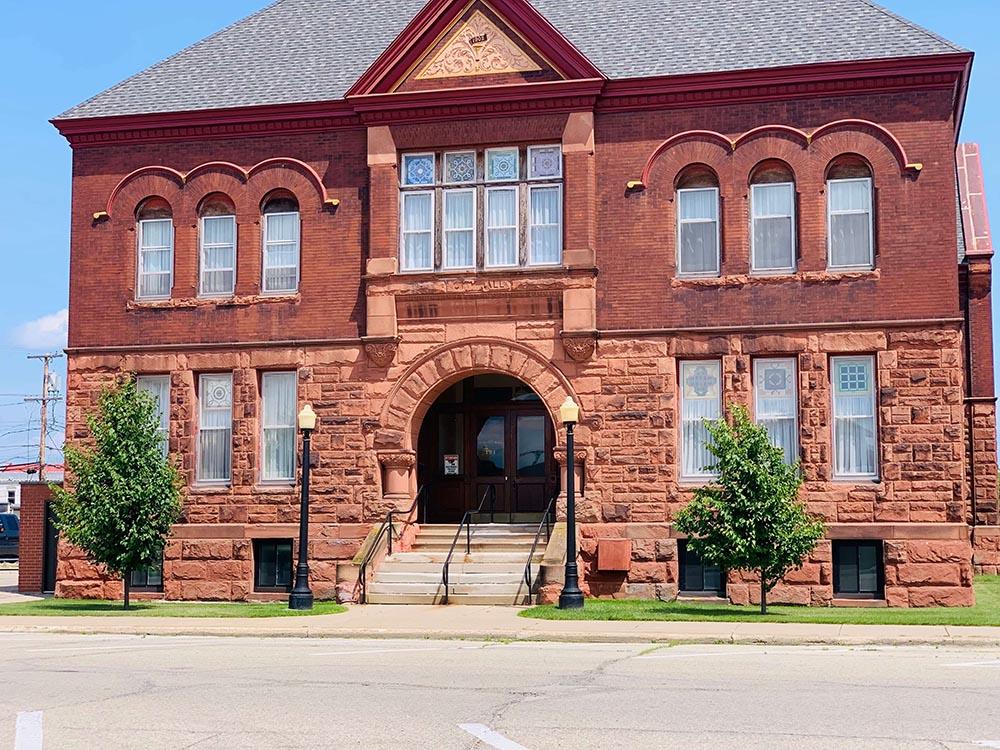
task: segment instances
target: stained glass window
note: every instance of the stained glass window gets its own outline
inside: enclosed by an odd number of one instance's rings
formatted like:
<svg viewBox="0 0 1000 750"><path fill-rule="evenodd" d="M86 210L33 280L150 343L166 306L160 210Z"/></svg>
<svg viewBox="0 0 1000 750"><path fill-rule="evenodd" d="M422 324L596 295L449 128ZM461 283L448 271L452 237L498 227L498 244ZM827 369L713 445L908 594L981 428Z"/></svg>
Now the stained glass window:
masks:
<svg viewBox="0 0 1000 750"><path fill-rule="evenodd" d="M476 165L475 152L458 152L445 154L445 182L450 183L463 183L474 182L476 178Z"/></svg>
<svg viewBox="0 0 1000 750"><path fill-rule="evenodd" d="M434 154L408 154L403 157L403 184L411 186L416 185L422 186L435 184L435 159Z"/></svg>
<svg viewBox="0 0 1000 750"><path fill-rule="evenodd" d="M682 439L681 452L681 477L694 479L714 476L714 456L708 451L709 435L705 421L718 419L721 414L721 364L718 360L682 362L680 367Z"/></svg>
<svg viewBox="0 0 1000 750"><path fill-rule="evenodd" d="M561 146L556 145L552 146L542 146L528 147L529 179L557 178L561 176Z"/></svg>
<svg viewBox="0 0 1000 750"><path fill-rule="evenodd" d="M796 368L794 359L790 358L780 359L760 359L754 361L755 414L757 423L765 427L775 446L781 448L785 456L786 463L792 464L798 457Z"/></svg>
<svg viewBox="0 0 1000 750"><path fill-rule="evenodd" d="M833 372L833 410L834 472L836 476L848 478L877 478L877 456L875 390L873 386L874 357L836 357L831 360Z"/></svg>
<svg viewBox="0 0 1000 750"><path fill-rule="evenodd" d="M491 181L516 181L520 178L519 161L519 150L515 148L502 148L498 149L487 149L486 154L486 180Z"/></svg>

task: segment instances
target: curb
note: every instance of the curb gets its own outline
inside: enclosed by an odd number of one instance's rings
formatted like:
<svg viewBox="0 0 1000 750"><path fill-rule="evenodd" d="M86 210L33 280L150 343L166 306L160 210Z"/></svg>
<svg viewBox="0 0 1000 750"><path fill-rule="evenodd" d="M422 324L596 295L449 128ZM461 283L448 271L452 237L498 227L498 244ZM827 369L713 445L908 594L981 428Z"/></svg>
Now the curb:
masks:
<svg viewBox="0 0 1000 750"><path fill-rule="evenodd" d="M249 630L239 628L199 627L184 625L173 627L123 627L101 626L91 627L25 624L9 626L4 631L10 633L40 633L86 635L133 635L143 637L194 637L346 639L414 640L455 640L489 642L506 641L529 642L633 644L661 644L665 643L804 646L827 645L856 646L923 646L1000 647L1000 636L952 634L941 636L902 635L869 637L844 635L828 636L745 635L736 633L720 635L680 633L669 634L545 632L529 631L493 632L474 630L363 629L359 628L338 630L302 628L294 629Z"/></svg>

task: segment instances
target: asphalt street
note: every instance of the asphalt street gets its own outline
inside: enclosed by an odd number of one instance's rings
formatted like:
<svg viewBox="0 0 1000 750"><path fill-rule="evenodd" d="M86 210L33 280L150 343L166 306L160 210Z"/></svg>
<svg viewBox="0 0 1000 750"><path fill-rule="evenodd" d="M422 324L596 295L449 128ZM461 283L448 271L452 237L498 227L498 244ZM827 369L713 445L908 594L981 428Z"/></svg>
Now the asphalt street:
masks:
<svg viewBox="0 0 1000 750"><path fill-rule="evenodd" d="M913 647L729 646L439 642L434 641L100 636L0 633L0 749L35 750L39 748L496 748L500 750L559 748L826 748L918 749L1000 748L1000 649Z"/></svg>

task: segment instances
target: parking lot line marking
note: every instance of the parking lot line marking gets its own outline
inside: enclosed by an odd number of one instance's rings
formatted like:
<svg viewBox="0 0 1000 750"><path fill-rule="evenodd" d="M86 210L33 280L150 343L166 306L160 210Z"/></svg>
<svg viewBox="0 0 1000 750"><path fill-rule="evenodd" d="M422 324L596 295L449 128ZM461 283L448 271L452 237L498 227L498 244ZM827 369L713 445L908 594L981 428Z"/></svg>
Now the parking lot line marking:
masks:
<svg viewBox="0 0 1000 750"><path fill-rule="evenodd" d="M492 730L486 725L475 723L457 725L464 731L474 736L482 742L498 750L528 750L527 748Z"/></svg>
<svg viewBox="0 0 1000 750"><path fill-rule="evenodd" d="M43 746L43 711L25 711L17 713L14 750L41 750Z"/></svg>

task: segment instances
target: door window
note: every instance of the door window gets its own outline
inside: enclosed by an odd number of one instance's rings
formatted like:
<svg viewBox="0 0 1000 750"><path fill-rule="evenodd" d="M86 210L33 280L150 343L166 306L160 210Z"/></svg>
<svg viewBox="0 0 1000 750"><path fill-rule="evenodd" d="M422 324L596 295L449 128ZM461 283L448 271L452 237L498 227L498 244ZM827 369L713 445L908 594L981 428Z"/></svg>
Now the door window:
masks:
<svg viewBox="0 0 1000 750"><path fill-rule="evenodd" d="M522 415L517 417L517 477L545 477L545 417L541 415Z"/></svg>
<svg viewBox="0 0 1000 750"><path fill-rule="evenodd" d="M500 415L481 417L476 443L477 473L479 477L496 477L505 475L505 417Z"/></svg>

